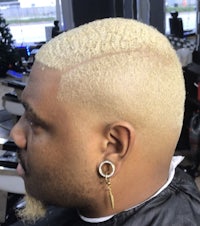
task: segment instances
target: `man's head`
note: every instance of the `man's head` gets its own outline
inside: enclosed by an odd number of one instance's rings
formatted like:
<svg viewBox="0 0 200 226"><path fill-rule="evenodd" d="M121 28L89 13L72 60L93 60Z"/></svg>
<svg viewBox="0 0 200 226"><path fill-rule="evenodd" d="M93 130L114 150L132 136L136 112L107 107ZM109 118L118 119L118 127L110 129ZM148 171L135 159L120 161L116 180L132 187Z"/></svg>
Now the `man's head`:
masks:
<svg viewBox="0 0 200 226"><path fill-rule="evenodd" d="M175 52L165 37L156 30L137 21L117 18L119 19L106 19L93 22L62 34L52 40L42 47L36 56L36 60L31 72L29 81L23 93L22 98L26 111L11 133L16 143L22 150L20 155L21 163L25 171L24 178L27 192L44 203L77 208L84 214L88 216L102 216L121 211L143 201L160 188L167 178L170 161L180 134L183 118L185 91L181 67ZM111 179L113 193L116 198L116 206L114 212L109 206L106 194L107 188L104 180L98 172L99 165L106 160L112 161L116 169Z"/></svg>
<svg viewBox="0 0 200 226"><path fill-rule="evenodd" d="M108 19L97 21L88 25L70 31L60 36L42 48L35 59L48 67L56 69L62 72L62 79L59 90L58 99L70 101L91 111L95 111L102 115L104 118L110 115L133 123L135 127L142 127L142 129L150 129L152 133L168 133L168 129L175 130L179 134L182 123L184 96L184 87L181 67L174 51L166 38L154 29L132 20L118 19ZM160 125L158 132L156 125Z"/></svg>
<svg viewBox="0 0 200 226"><path fill-rule="evenodd" d="M54 23L55 26L58 26L59 22L58 20L55 20Z"/></svg>

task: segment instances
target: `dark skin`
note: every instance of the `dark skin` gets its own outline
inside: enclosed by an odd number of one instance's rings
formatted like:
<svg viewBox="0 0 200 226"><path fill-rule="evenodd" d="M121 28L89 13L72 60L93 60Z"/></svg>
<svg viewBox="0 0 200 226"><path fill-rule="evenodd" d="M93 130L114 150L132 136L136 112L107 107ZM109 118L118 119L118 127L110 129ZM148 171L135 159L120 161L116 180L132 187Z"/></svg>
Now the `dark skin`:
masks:
<svg viewBox="0 0 200 226"><path fill-rule="evenodd" d="M143 154L146 146L143 142L142 137L129 122L114 119L106 122L97 114L88 112L71 103L58 101L56 95L59 89L59 84L61 77L61 73L55 70L46 68L44 70L42 65L36 62L33 67L30 75L30 79L22 95L22 101L25 107L25 113L13 129L11 135L14 140L21 150L20 154L23 167L25 171L23 175L27 191L34 197L40 200L46 204L52 204L67 207L76 207L84 216L91 217L99 217L111 215L122 211L140 203L147 199L152 195L166 182L168 175L168 165L162 167L158 175L158 170L154 160L150 160ZM99 164L105 160L109 160L115 165L116 170L111 179L112 192L115 199L115 208L112 209L109 199L105 179L100 176L98 172Z"/></svg>

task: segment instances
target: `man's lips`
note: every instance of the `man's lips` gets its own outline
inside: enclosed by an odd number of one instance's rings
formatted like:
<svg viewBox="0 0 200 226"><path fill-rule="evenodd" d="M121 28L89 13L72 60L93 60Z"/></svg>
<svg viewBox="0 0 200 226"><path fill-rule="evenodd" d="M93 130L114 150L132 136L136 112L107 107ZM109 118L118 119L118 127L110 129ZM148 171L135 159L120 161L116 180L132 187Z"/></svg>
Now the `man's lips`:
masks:
<svg viewBox="0 0 200 226"><path fill-rule="evenodd" d="M25 174L26 170L24 162L24 159L22 154L22 150L20 151L18 151L18 162L17 169L16 169L20 177L21 175L23 177Z"/></svg>
<svg viewBox="0 0 200 226"><path fill-rule="evenodd" d="M22 166L21 163L18 163L17 168L18 169L16 169L19 176L23 177L25 175L25 171Z"/></svg>

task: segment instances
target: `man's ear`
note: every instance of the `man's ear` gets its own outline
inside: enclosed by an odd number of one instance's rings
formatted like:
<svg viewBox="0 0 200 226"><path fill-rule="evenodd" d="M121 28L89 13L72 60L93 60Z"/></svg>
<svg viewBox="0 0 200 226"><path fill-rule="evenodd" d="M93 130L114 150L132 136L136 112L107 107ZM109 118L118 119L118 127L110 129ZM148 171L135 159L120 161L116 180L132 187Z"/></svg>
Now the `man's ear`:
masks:
<svg viewBox="0 0 200 226"><path fill-rule="evenodd" d="M113 162L113 163L117 163L117 161L124 159L129 153L132 149L134 144L135 138L135 131L132 125L129 123L125 121L121 121L114 123L110 124L108 128L106 133L107 141L107 145L106 150L104 158L109 160Z"/></svg>

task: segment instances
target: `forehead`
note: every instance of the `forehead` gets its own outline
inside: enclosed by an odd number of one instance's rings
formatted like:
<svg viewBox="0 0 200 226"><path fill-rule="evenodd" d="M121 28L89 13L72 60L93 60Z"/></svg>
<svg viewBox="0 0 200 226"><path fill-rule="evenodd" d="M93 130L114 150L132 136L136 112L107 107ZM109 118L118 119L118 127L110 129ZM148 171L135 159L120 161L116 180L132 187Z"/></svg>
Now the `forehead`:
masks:
<svg viewBox="0 0 200 226"><path fill-rule="evenodd" d="M59 86L61 75L61 74L59 71L52 69L46 67L39 63L35 63L32 68L27 85L23 93L23 96L38 96L43 95L51 90L53 91L48 94L51 95L51 93L53 92L54 95L57 93Z"/></svg>
<svg viewBox="0 0 200 226"><path fill-rule="evenodd" d="M22 101L25 102L34 108L42 108L46 107L50 108L52 104L53 105L57 104L57 93L59 89L61 74L58 70L50 69L46 67L39 63L35 63L32 68L27 85L22 94Z"/></svg>
<svg viewBox="0 0 200 226"><path fill-rule="evenodd" d="M31 71L29 80L27 85L22 94L22 100L24 104L28 106L28 109L30 109L41 119L48 124L57 128L61 131L63 127L64 128L68 128L64 126L66 122L69 128L74 128L81 125L83 131L83 125L82 121L84 120L86 127L88 124L87 118L91 123L91 117L88 117L88 113L82 108L78 105L73 103L70 98L67 98L69 94L68 91L71 92L70 88L66 91L65 95L66 97L64 101L58 99L58 92L60 92L60 87L62 72L55 69L51 69L40 64L36 63L33 67Z"/></svg>

